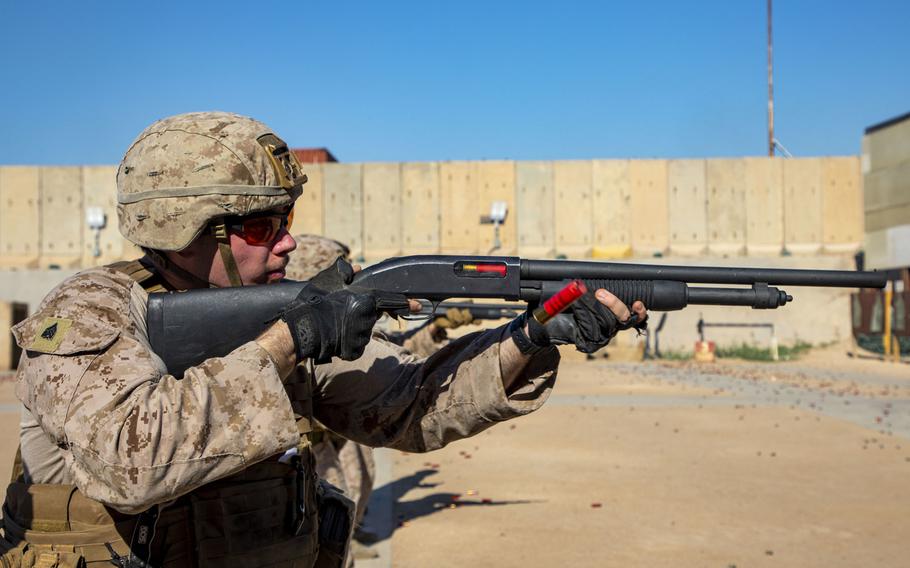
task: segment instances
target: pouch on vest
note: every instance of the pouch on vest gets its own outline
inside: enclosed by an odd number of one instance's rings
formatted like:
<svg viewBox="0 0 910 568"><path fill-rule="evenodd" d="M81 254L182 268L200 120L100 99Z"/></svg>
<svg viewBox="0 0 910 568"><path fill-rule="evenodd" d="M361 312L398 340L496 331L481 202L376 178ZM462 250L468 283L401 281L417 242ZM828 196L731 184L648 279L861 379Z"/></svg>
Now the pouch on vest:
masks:
<svg viewBox="0 0 910 568"><path fill-rule="evenodd" d="M352 535L355 507L355 503L338 488L324 480L320 479L317 489L317 505L319 513L319 529L318 533L319 551L314 568L343 568L348 551L348 547Z"/></svg>

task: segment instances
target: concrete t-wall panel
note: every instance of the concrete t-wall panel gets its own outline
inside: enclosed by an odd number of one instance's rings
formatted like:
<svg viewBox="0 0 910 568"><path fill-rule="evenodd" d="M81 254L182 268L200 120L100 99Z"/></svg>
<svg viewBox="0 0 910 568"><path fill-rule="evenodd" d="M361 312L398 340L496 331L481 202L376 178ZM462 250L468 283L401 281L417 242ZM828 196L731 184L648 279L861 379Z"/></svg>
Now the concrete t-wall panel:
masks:
<svg viewBox="0 0 910 568"><path fill-rule="evenodd" d="M588 160L581 161L569 160L553 162L555 201L556 252L574 258L590 256L593 237L592 161Z"/></svg>
<svg viewBox="0 0 910 568"><path fill-rule="evenodd" d="M0 166L0 266L11 267L33 268L38 267L41 241L39 168L24 166Z"/></svg>
<svg viewBox="0 0 910 568"><path fill-rule="evenodd" d="M439 165L433 161L428 163L402 163L401 182L402 254L434 254L440 251Z"/></svg>
<svg viewBox="0 0 910 568"><path fill-rule="evenodd" d="M548 161L522 161L516 163L516 215L519 255L526 257L544 257L553 255L555 247L555 227L554 204L555 195L553 181L553 163Z"/></svg>
<svg viewBox="0 0 910 568"><path fill-rule="evenodd" d="M84 217L82 189L82 168L77 166L69 167L42 167L39 173L41 224L41 255L39 262L42 267L57 266L65 268L79 266L82 260L82 244Z"/></svg>
<svg viewBox="0 0 910 568"><path fill-rule="evenodd" d="M467 161L452 161L439 164L441 216L441 248L444 253L455 253L476 254L480 248L479 231L480 227L478 205L479 194L477 179L477 163Z"/></svg>
<svg viewBox="0 0 910 568"><path fill-rule="evenodd" d="M363 165L364 235L364 255L367 261L378 260L400 255L401 249L401 184L399 163L368 163Z"/></svg>
<svg viewBox="0 0 910 568"><path fill-rule="evenodd" d="M746 235L745 161L741 159L709 159L706 165L706 181L708 189L708 248L711 253L721 255L739 255L745 253Z"/></svg>
<svg viewBox="0 0 910 568"><path fill-rule="evenodd" d="M633 219L631 208L631 186L629 176L629 160L593 160L592 165L593 245L599 247L631 247L631 230Z"/></svg>
<svg viewBox="0 0 910 568"><path fill-rule="evenodd" d="M295 204L294 219L292 233L297 234L302 233L320 235L324 234L324 222L325 218L324 203L324 184L322 164L316 163L303 164L303 170L309 180L304 184L302 194Z"/></svg>
<svg viewBox="0 0 910 568"><path fill-rule="evenodd" d="M783 159L777 158L751 157L745 159L746 215L746 249L748 255L761 256L779 256L782 250L784 241L783 230Z"/></svg>
<svg viewBox="0 0 910 568"><path fill-rule="evenodd" d="M857 250L862 245L863 235L863 202L859 159L855 157L831 157L824 159L822 166L822 200L823 210L822 214L823 224L822 240L826 252L849 252Z"/></svg>
<svg viewBox="0 0 910 568"><path fill-rule="evenodd" d="M135 258L139 256L138 247L134 246L120 234L116 209L117 201L116 177L117 166L86 166L82 168L83 191L83 207L80 213L82 220L82 239L83 245L81 267L99 266L120 260L126 257ZM100 207L105 214L106 226L98 232L98 245L100 256L94 256L96 232L89 227L86 221L86 213L90 207Z"/></svg>
<svg viewBox="0 0 910 568"><path fill-rule="evenodd" d="M631 209L635 214L632 230L632 244L634 253L639 256L651 256L657 253L663 254L667 251L669 244L668 176L667 160L631 160L629 164L629 174L631 185Z"/></svg>
<svg viewBox="0 0 910 568"><path fill-rule="evenodd" d="M362 192L362 166L358 164L324 163L323 168L324 198L324 235L350 246L352 259L359 260L363 258L363 215Z"/></svg>
<svg viewBox="0 0 910 568"><path fill-rule="evenodd" d="M707 249L708 242L707 233L707 211L706 162L702 159L689 159L668 161L668 183L670 250L671 254L690 255L702 255Z"/></svg>
<svg viewBox="0 0 910 568"><path fill-rule="evenodd" d="M790 253L805 254L815 254L821 251L822 231L822 223L821 158L795 158L784 160L784 225L785 247Z"/></svg>
<svg viewBox="0 0 910 568"><path fill-rule="evenodd" d="M499 227L501 247L491 253L498 255L514 255L517 249L517 227L515 207L515 162L504 160L492 160L477 162L477 169L479 196L477 216L489 215L491 204L496 201L502 201L507 204L508 212L505 222ZM484 225L479 227L479 252L485 254L492 250L494 243L494 229L492 225Z"/></svg>

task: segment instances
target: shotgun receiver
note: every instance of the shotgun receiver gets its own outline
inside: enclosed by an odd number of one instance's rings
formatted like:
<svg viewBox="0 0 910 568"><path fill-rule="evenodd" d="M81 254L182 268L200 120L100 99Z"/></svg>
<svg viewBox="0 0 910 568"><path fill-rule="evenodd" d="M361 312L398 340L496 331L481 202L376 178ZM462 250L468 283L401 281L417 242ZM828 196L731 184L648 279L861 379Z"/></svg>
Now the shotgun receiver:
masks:
<svg viewBox="0 0 910 568"><path fill-rule="evenodd" d="M357 273L348 288L376 291L379 309L400 315L407 308L407 298L428 301L433 304L456 298L494 299L525 302L534 305L548 299L572 279L582 279L590 290L606 288L629 306L640 299L650 311L678 310L690 305L747 306L758 309L771 309L786 305L793 297L774 286L783 285L822 287L883 288L886 282L885 273L853 271L669 266L607 262L521 259L517 257L420 255L394 258L377 263ZM147 325L151 349L162 358L171 374L181 376L184 370L210 357L222 356L259 335L298 294L307 283L286 281L274 285L195 290L149 295ZM725 286L693 286L689 284L708 284Z"/></svg>

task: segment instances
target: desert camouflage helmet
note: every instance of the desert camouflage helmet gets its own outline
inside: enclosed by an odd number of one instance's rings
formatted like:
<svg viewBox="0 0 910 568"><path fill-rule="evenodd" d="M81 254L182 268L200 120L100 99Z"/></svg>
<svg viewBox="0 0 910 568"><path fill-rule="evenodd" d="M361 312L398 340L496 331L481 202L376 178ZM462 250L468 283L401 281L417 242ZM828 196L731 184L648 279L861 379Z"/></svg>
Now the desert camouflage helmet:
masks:
<svg viewBox="0 0 910 568"><path fill-rule="evenodd" d="M296 158L268 126L251 118L226 112L201 112L177 115L157 121L144 130L129 148L119 166L117 177L119 226L122 234L136 245L163 251L181 250L191 243L213 220L229 216L240 216L290 205L299 197L306 179Z"/></svg>
<svg viewBox="0 0 910 568"><path fill-rule="evenodd" d="M340 242L329 238L308 234L301 234L292 236L297 243L297 248L290 256L290 260L285 270L288 278L292 280L305 281L309 280L318 273L332 265L340 257L349 259L350 249Z"/></svg>

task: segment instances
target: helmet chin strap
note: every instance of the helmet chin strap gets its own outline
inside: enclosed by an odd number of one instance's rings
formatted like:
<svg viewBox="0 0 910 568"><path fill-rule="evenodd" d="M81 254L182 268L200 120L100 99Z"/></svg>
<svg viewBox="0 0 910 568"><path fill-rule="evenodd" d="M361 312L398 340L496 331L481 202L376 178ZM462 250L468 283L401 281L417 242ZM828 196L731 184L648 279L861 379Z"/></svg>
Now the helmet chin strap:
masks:
<svg viewBox="0 0 910 568"><path fill-rule="evenodd" d="M242 287L243 283L230 244L230 237L226 225L223 220L221 220L211 225L212 233L215 236L222 259L225 270L232 287Z"/></svg>

